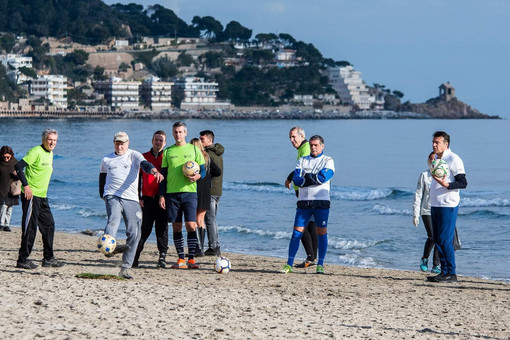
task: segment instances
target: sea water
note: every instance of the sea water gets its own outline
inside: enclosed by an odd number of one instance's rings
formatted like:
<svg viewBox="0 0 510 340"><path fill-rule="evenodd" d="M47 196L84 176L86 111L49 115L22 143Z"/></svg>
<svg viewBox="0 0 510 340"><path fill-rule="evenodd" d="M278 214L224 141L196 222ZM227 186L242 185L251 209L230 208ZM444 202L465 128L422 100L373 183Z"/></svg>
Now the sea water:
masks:
<svg viewBox="0 0 510 340"><path fill-rule="evenodd" d="M308 137L318 133L325 138L325 154L334 157L336 169L331 188L331 209L328 228L329 244L326 262L350 266L418 270L426 237L423 223L417 228L412 225L413 196L420 173L426 169L426 160L431 149L432 133L437 130L447 131L451 136L451 149L464 160L469 186L461 192L461 202L457 226L463 247L456 254L458 274L509 281L510 226L510 122L505 120L194 120L187 120L189 134L187 140L198 136L199 130L210 129L216 133L216 141L224 146L224 187L218 211L218 219L222 251L280 257L284 265L293 223L296 204L295 194L284 187L284 181L295 165L297 152L288 141L288 130L297 124L305 129ZM58 230L75 233L88 229L98 231L104 229L106 218L104 203L99 197L98 182L100 162L104 155L113 151L113 134L118 131L126 131L130 137L130 148L143 152L150 150L153 131L161 129L168 133L168 145L172 144L171 127L174 121L166 120L0 120L0 144L11 146L19 160L33 146L40 144L42 129L49 127L59 130L59 139L55 150L54 169L48 195ZM20 225L21 209L16 206L12 220L13 225ZM300 261L306 256L301 248L296 261ZM156 241L153 233L148 241ZM124 235L121 227L119 238Z"/></svg>

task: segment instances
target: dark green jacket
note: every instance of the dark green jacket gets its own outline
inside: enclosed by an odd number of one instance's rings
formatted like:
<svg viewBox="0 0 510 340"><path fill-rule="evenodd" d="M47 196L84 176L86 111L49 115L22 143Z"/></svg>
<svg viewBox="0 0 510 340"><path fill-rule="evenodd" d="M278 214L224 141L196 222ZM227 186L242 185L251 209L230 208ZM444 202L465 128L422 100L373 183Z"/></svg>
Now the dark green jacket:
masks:
<svg viewBox="0 0 510 340"><path fill-rule="evenodd" d="M217 143L204 148L210 157L214 162L221 170L221 175L216 177L212 177L211 196L222 196L222 190L223 172L224 174L223 167L223 158L224 148L221 144Z"/></svg>

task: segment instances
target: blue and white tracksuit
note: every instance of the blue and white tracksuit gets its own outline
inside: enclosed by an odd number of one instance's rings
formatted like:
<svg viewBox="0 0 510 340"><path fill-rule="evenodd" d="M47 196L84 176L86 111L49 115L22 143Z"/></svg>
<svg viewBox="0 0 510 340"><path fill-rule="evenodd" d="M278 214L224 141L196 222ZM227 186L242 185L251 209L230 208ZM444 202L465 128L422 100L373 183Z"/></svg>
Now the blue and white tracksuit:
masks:
<svg viewBox="0 0 510 340"><path fill-rule="evenodd" d="M334 174L335 169L334 162L332 158L321 153L316 158L311 155L299 158L293 176L293 182L299 188L299 192L294 227L305 227L312 216L315 218L315 222L318 228L326 228L328 220L330 204L330 181ZM299 242L303 233L296 230L294 230L289 246L289 254L287 264L292 265L299 246ZM327 234L318 236L318 248L319 252L318 265L323 265L327 249Z"/></svg>

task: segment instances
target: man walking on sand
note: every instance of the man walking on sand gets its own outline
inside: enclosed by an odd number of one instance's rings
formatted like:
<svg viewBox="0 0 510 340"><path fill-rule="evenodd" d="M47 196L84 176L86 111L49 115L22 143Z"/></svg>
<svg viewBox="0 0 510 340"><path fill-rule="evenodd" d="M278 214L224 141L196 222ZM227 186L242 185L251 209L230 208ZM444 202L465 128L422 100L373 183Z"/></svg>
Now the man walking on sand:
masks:
<svg viewBox="0 0 510 340"><path fill-rule="evenodd" d="M446 171L445 177L439 178L433 175L433 180L430 185L431 212L434 238L435 244L438 250L441 264L441 273L436 276L429 276L427 279L432 282L457 282L455 256L453 241L455 232L456 222L460 200L460 190L467 187L467 181L463 162L461 158L449 149L450 143L450 137L445 131L436 131L433 135L433 150L436 156L436 162L444 162L443 167Z"/></svg>
<svg viewBox="0 0 510 340"><path fill-rule="evenodd" d="M288 259L287 264L282 268L281 272L286 274L292 272L292 267L299 245L303 232L311 217L313 216L317 225L318 243L318 254L319 256L316 268L316 274L324 274L324 261L328 245L327 228L330 204L330 181L334 174L335 169L333 159L323 153L325 147L323 138L319 135L315 135L310 138L310 155L300 158L297 163L292 180L299 188L299 193L292 237L289 244Z"/></svg>
<svg viewBox="0 0 510 340"><path fill-rule="evenodd" d="M103 157L101 164L101 168L99 178L99 192L100 196L105 202L108 218L104 233L116 237L122 216L125 222L127 239L124 247L121 268L119 275L127 279L133 279L127 270L132 267L137 247L140 239L142 215L141 208L139 202L138 183L138 179L140 168L146 173L153 175L158 183L162 181L163 177L159 171L150 163L144 158L140 152L129 149L129 138L126 132L119 132L114 135L113 142L115 151Z"/></svg>
<svg viewBox="0 0 510 340"><path fill-rule="evenodd" d="M196 229L197 225L196 221L197 201L197 186L196 181L205 175L206 171L205 166L205 161L201 151L197 147L192 144L188 144L185 139L188 133L186 124L182 122L176 122L173 126L173 135L175 144L165 149L163 154L162 167L161 171L165 179L160 185L160 206L168 211L168 220L172 223L174 244L178 255L178 261L171 267L174 269L185 269L183 268L195 269L199 268L194 259L197 237ZM200 167L200 172L190 176L183 175L182 166L188 161L195 161ZM184 244L184 239L182 231L182 217L184 217L185 225L187 233L188 257L188 262L185 261Z"/></svg>
<svg viewBox="0 0 510 340"><path fill-rule="evenodd" d="M141 230L141 236L133 263L133 267L138 267L139 263L139 258L145 243L152 231L153 225L155 229L157 244L159 255L157 266L161 268L166 268L166 254L168 250L168 216L165 210L159 206L159 185L154 176L141 171L140 176L141 193L140 204L143 214ZM147 152L142 154L146 160L150 162L159 171L161 171L162 157L166 141L166 132L159 130L154 133L152 140L152 148Z"/></svg>
<svg viewBox="0 0 510 340"><path fill-rule="evenodd" d="M214 143L215 136L213 131L209 130L200 131L200 140L206 151L213 162L220 168L221 172L219 176L212 177L211 182L211 203L209 208L206 213L205 220L208 238L209 248L205 251L205 255L210 256L221 256L218 227L216 219L218 207L222 193L223 165L223 159L224 147L218 143Z"/></svg>
<svg viewBox="0 0 510 340"><path fill-rule="evenodd" d="M303 246L307 255L307 259L302 263L295 266L299 268L305 268L309 266L316 265L317 251L317 235L316 226L312 216L304 230L301 240ZM310 148L309 143L306 139L304 130L300 127L296 126L289 131L289 138L291 143L298 151L297 159L310 155ZM285 182L285 186L290 190L292 187L293 171L288 176ZM296 197L299 195L298 187L294 186Z"/></svg>
<svg viewBox="0 0 510 340"><path fill-rule="evenodd" d="M48 202L47 195L50 180L53 170L53 151L56 146L58 138L58 131L51 129L45 129L42 135L42 144L31 149L27 153L15 166L18 175L22 183L23 188L23 192L21 196L22 206L22 238L16 268L33 269L39 267L28 259L32 250L38 226L42 236L43 246L43 254L42 267L61 267L65 264L58 261L54 256L53 247L55 227L54 219Z"/></svg>

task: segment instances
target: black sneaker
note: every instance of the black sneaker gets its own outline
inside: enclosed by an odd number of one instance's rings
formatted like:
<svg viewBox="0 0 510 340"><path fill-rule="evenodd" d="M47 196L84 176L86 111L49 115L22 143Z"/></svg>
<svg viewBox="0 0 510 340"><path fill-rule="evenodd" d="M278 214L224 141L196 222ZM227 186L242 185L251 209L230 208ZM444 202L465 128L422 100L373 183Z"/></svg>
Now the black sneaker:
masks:
<svg viewBox="0 0 510 340"><path fill-rule="evenodd" d="M214 248L216 249L210 248L205 251L205 256L221 256L221 253L220 248Z"/></svg>
<svg viewBox="0 0 510 340"><path fill-rule="evenodd" d="M130 248L126 245L117 245L112 253L108 254L105 254L105 256L109 258L110 257L115 256L113 255L123 253L128 250Z"/></svg>
<svg viewBox="0 0 510 340"><path fill-rule="evenodd" d="M157 267L162 268L166 268L166 255L165 253L161 253L157 264Z"/></svg>
<svg viewBox="0 0 510 340"><path fill-rule="evenodd" d="M3 231L7 232L11 232L11 230L9 226L5 226L4 228L3 226Z"/></svg>
<svg viewBox="0 0 510 340"><path fill-rule="evenodd" d="M436 276L435 281L441 283L441 282L448 283L457 282L458 280L456 275L454 274L446 274L446 275L439 277Z"/></svg>
<svg viewBox="0 0 510 340"><path fill-rule="evenodd" d="M30 260L26 259L28 260L22 261L24 262L17 261L16 268L20 268L32 270L32 269L36 269L38 266Z"/></svg>
<svg viewBox="0 0 510 340"><path fill-rule="evenodd" d="M121 268L121 269L118 276L129 280L132 279L134 278L128 273L128 269L126 268Z"/></svg>
<svg viewBox="0 0 510 340"><path fill-rule="evenodd" d="M443 282L446 283L457 282L457 276L454 274L440 274L436 276L428 276L427 279L430 282L434 282L439 283Z"/></svg>
<svg viewBox="0 0 510 340"><path fill-rule="evenodd" d="M55 258L53 258L49 260L43 259L42 263L42 267L61 267L65 266L65 263L61 262L60 262Z"/></svg>

